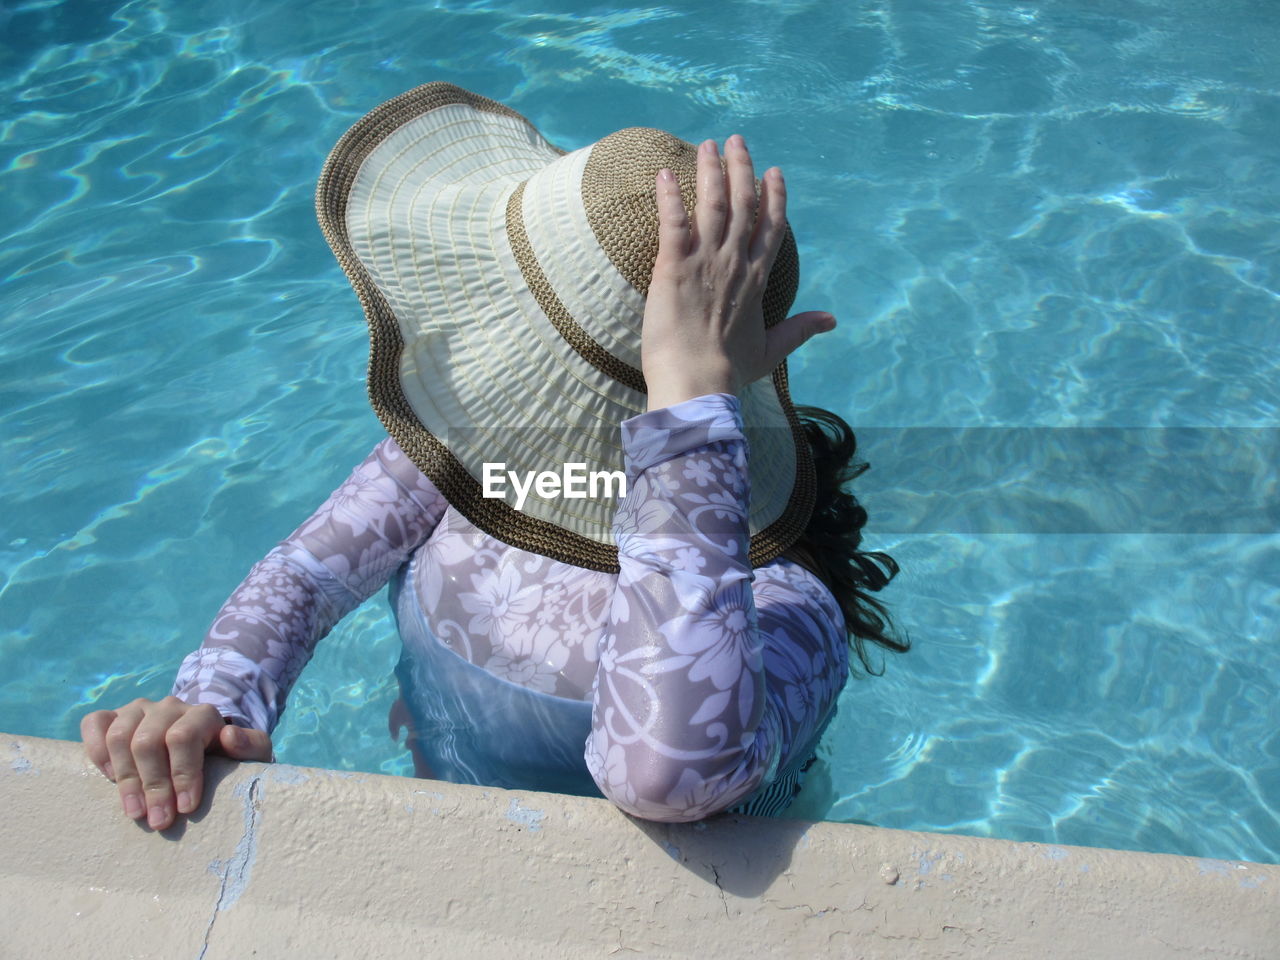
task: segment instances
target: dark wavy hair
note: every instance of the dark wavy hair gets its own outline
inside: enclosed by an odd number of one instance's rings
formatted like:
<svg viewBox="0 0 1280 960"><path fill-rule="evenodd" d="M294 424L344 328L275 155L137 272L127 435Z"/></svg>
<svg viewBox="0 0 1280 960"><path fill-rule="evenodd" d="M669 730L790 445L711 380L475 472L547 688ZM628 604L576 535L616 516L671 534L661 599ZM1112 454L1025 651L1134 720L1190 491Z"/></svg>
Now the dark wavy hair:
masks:
<svg viewBox="0 0 1280 960"><path fill-rule="evenodd" d="M836 413L810 405L795 407L813 455L817 483L814 510L802 537L782 554L818 576L835 597L843 613L849 640L867 673L879 676L884 671L873 669L867 657L867 641L901 654L911 649L909 639L900 637L884 604L869 594L882 590L899 571L899 566L886 552L861 552L862 529L869 515L845 486L870 468L868 463L856 459L856 439L852 428Z"/></svg>

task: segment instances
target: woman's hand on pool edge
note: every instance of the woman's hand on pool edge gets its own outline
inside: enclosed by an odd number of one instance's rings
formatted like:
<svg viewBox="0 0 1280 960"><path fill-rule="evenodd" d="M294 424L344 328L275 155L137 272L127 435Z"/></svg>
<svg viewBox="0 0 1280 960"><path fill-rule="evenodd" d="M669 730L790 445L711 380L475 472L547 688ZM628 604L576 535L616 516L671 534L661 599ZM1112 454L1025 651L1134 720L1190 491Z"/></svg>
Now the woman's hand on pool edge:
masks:
<svg viewBox="0 0 1280 960"><path fill-rule="evenodd" d="M159 702L139 699L119 709L95 711L81 720L81 733L88 758L118 787L125 814L135 820L146 818L150 827L159 830L172 826L178 813L187 814L197 809L202 799L204 756L211 751L238 760L270 761L273 752L267 732L232 726L210 704L190 705L170 695Z"/></svg>

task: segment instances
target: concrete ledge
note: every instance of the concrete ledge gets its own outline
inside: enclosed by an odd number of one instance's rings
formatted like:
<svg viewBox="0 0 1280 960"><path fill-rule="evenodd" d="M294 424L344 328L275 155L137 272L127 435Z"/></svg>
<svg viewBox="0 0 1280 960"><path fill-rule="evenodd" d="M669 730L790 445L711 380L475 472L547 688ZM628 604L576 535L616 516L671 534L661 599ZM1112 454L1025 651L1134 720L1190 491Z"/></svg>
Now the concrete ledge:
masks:
<svg viewBox="0 0 1280 960"><path fill-rule="evenodd" d="M205 804L196 815L157 835L122 815L113 786L85 761L78 743L3 735L0 792L4 802L0 891L5 920L0 955L16 957L246 958L251 956L360 958L483 957L951 957L1229 957L1274 960L1280 953L1280 866L899 831L853 825L722 817L700 825L663 825L631 820L604 801L273 765L212 761Z"/></svg>

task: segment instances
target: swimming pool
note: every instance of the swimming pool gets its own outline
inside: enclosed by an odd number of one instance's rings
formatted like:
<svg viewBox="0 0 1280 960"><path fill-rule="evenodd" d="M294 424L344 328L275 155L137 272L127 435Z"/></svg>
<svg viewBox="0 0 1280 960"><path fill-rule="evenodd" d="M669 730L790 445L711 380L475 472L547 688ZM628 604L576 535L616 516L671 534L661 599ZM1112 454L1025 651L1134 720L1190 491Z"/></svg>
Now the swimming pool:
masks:
<svg viewBox="0 0 1280 960"><path fill-rule="evenodd" d="M512 104L563 148L582 146L623 125L663 126L691 139L744 131L758 159L786 169L804 272L798 306L837 312L836 346L793 360L793 395L838 410L856 426L872 469L856 488L870 511L869 546L891 552L905 570L885 596L916 646L876 680L852 680L799 813L887 826L1277 862L1280 857L1280 530L1276 501L1280 245L1277 241L1280 19L1266 2L930 2L926 0L723 0L628 8L588 2L287 3L16 3L0 11L4 322L0 369L4 512L0 522L0 731L74 739L85 711L167 693L174 671L245 570L328 494L382 433L363 395L366 336L359 307L313 222L312 191L323 156L348 125L377 103L428 79L445 79ZM385 733L397 648L384 602L372 601L330 635L297 686L275 740L285 761L403 775L413 766Z"/></svg>

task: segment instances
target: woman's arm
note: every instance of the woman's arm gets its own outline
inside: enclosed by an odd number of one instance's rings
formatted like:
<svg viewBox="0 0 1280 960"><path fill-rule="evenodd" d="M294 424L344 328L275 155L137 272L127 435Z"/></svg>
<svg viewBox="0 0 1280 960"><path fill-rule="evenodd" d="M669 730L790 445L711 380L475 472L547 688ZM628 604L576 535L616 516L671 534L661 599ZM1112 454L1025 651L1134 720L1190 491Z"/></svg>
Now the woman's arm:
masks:
<svg viewBox="0 0 1280 960"><path fill-rule="evenodd" d="M603 792L627 811L654 820L694 820L725 809L786 768L795 751L809 749L844 680L842 620L833 599L809 590L811 603L781 603L766 622L756 608L748 550L746 447L735 393L768 374L810 336L834 328L834 317L820 312L801 313L765 330L761 298L786 228L785 189L778 169L766 171L759 199L747 145L736 135L727 142L723 170L713 140L702 143L697 159L697 213L691 221L669 169L658 173L659 250L647 297L642 337L642 361L650 411L624 424L630 492L614 519L621 571L596 680L587 763ZM766 648L777 652L775 673L766 666Z"/></svg>
<svg viewBox="0 0 1280 960"><path fill-rule="evenodd" d="M277 723L289 691L319 642L338 621L384 585L400 564L431 534L446 506L443 496L389 437L380 443L316 512L253 567L216 616L201 647L183 660L172 693L184 702L213 704L223 716L240 725L270 732Z"/></svg>
<svg viewBox="0 0 1280 960"><path fill-rule="evenodd" d="M746 452L737 398L716 393L627 420L622 430L628 461L628 494L615 517L621 569L597 676L587 763L603 792L627 812L648 819L678 821L698 819L727 808L803 760L830 716L848 672L843 617L830 593L796 565L779 566L753 586L748 547Z"/></svg>
<svg viewBox="0 0 1280 960"><path fill-rule="evenodd" d="M239 760L271 758L269 732L276 724L289 690L317 643L340 618L382 586L401 562L428 537L446 507L442 495L389 438L378 445L322 507L256 565L219 612L201 648L185 658L171 696L157 702L140 699L118 710L95 711L82 719L81 730L88 756L117 785L127 815L160 830L172 824L176 813L189 813L200 804L205 752L216 750Z"/></svg>

